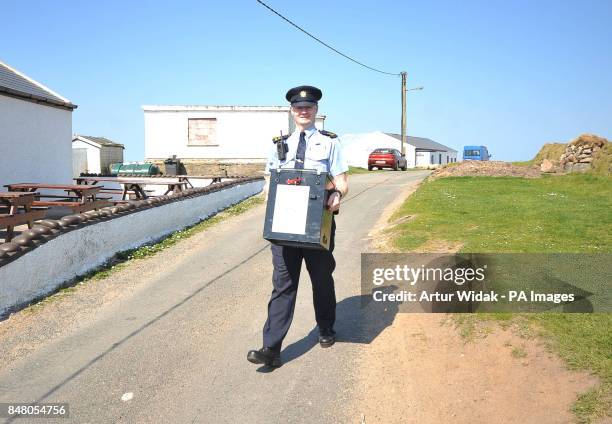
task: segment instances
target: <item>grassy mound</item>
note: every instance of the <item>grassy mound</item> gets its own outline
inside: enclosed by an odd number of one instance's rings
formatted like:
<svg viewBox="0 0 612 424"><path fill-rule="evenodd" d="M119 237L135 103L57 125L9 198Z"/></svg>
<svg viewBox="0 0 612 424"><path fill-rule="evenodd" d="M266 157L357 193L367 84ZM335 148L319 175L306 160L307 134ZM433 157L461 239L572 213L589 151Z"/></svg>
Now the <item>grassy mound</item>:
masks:
<svg viewBox="0 0 612 424"><path fill-rule="evenodd" d="M592 169L590 173L597 175L612 175L612 142L607 142L602 149L597 152L593 155Z"/></svg>
<svg viewBox="0 0 612 424"><path fill-rule="evenodd" d="M533 164L540 166L545 159L551 160L556 163L558 163L561 156L565 151L566 145L562 143L546 143L540 150L536 155L533 160Z"/></svg>

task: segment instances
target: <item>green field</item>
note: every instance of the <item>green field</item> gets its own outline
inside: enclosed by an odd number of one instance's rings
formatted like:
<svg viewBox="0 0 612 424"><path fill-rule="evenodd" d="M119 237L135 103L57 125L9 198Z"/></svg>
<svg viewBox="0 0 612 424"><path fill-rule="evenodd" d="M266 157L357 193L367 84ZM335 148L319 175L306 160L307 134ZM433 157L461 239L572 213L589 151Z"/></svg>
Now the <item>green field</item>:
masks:
<svg viewBox="0 0 612 424"><path fill-rule="evenodd" d="M538 179L526 179L511 177L457 177L443 178L424 183L394 215L391 221L412 216L408 221L393 227L395 246L403 251L414 249L428 240L437 239L463 243L462 252L610 252L612 248L612 177L577 174L557 177L548 175Z"/></svg>
<svg viewBox="0 0 612 424"><path fill-rule="evenodd" d="M612 252L612 177L580 174L561 176L546 176L536 179L501 177L455 177L426 181L396 212L390 222L399 222L389 228L395 248L402 251L410 251L429 242L446 242L450 246L459 246L460 252L488 253L493 252ZM550 314L502 314L490 315L480 314L459 318L462 323L478 320L517 321L528 322L566 362L569 367L590 370L601 378L601 386L584 394L576 401L573 410L579 422L590 422L595 418L612 414L612 314Z"/></svg>

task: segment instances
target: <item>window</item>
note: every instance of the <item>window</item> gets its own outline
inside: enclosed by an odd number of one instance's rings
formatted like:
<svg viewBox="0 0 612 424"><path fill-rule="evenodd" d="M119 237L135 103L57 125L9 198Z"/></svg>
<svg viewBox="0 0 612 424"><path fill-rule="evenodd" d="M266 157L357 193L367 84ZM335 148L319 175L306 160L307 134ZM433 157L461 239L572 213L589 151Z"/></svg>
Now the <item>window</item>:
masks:
<svg viewBox="0 0 612 424"><path fill-rule="evenodd" d="M478 150L465 150L464 152L464 156L480 156L480 151Z"/></svg>
<svg viewBox="0 0 612 424"><path fill-rule="evenodd" d="M190 118L188 121L188 146L214 146L218 145L216 134L217 118Z"/></svg>

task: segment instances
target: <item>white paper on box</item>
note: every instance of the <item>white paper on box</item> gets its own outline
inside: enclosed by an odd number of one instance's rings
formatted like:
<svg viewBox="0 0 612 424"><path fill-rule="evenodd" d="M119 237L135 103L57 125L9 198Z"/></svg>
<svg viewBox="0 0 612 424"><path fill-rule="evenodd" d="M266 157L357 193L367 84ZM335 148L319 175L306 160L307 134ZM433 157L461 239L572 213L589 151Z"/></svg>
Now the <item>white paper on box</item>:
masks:
<svg viewBox="0 0 612 424"><path fill-rule="evenodd" d="M310 187L297 185L277 185L272 225L272 232L295 234L299 234L304 235L306 231L306 225Z"/></svg>

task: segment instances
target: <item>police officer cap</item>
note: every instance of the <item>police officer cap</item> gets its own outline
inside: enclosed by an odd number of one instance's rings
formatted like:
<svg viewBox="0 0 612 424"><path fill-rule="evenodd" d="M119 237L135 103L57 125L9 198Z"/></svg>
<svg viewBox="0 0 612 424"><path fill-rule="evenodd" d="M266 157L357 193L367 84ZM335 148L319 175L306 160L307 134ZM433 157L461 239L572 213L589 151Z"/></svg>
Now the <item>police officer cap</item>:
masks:
<svg viewBox="0 0 612 424"><path fill-rule="evenodd" d="M286 99L290 102L292 106L309 106L316 105L318 101L322 98L322 94L321 90L315 87L311 86L299 86L289 90L286 94Z"/></svg>

